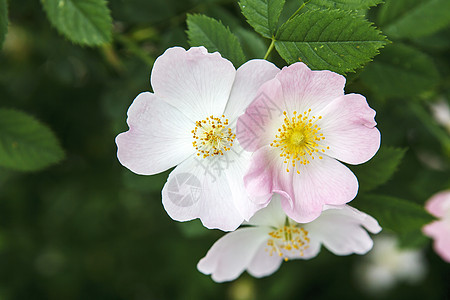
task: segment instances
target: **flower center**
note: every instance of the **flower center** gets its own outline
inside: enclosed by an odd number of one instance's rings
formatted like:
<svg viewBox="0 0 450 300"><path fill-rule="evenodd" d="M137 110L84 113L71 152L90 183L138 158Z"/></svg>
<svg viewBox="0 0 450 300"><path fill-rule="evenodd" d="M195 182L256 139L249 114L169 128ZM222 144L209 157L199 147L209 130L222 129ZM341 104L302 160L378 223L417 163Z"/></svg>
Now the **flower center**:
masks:
<svg viewBox="0 0 450 300"><path fill-rule="evenodd" d="M321 128L315 123L323 117L310 116L311 110L310 109L302 114L297 114L296 110L293 113L293 117L289 118L286 111L282 112L285 116L283 125L279 128L274 140L270 145L281 150L280 157L284 157L284 161L287 165L286 171L289 172L289 167L296 169L299 164L305 165L310 163L310 159L314 159L316 153L320 152L324 153L329 148L318 144L318 142L325 139L322 133L320 133ZM297 168L297 174L301 173ZM319 155L318 158L322 159L323 157Z"/></svg>
<svg viewBox="0 0 450 300"><path fill-rule="evenodd" d="M233 142L236 136L228 126L229 122L223 114L220 118L218 117L210 116L203 120L195 122L195 127L192 131L194 140L193 145L197 151L197 155L205 158L209 156L223 155L223 152L230 150L233 145Z"/></svg>
<svg viewBox="0 0 450 300"><path fill-rule="evenodd" d="M303 256L304 251L309 247L309 243L308 232L303 228L298 226L298 224L291 224L291 226L288 222L284 226L275 231L270 232L269 235L270 237L266 245L270 248L265 250L268 251L270 256L271 256L275 253L281 257L285 256L284 257L285 262L288 260L287 253L297 254Z"/></svg>

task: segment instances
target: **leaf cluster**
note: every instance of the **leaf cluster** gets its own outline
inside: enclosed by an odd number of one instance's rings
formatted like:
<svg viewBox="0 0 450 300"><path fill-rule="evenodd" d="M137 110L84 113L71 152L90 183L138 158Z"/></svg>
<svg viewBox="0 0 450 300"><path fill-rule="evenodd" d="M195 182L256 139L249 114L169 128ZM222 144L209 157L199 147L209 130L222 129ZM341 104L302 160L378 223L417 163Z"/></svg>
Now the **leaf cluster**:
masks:
<svg viewBox="0 0 450 300"><path fill-rule="evenodd" d="M365 17L358 13L358 9L366 9L376 4L378 1L306 1L291 16L286 22L279 23L285 4L285 0L241 0L239 5L249 24L264 38L270 39L271 43L270 47L264 58L267 58L274 46L280 56L289 64L301 61L307 64L311 69L320 70L328 69L342 74L353 72L371 60L388 41ZM190 45L207 45L221 42L229 47L225 49L214 47L207 48L211 51L219 51L236 64L240 63L234 59L243 51L236 43L236 38L224 27L208 35L207 29L219 26L214 21L205 16L196 16L195 20L188 17L188 32ZM192 32L198 31L201 26L206 35L201 36Z"/></svg>

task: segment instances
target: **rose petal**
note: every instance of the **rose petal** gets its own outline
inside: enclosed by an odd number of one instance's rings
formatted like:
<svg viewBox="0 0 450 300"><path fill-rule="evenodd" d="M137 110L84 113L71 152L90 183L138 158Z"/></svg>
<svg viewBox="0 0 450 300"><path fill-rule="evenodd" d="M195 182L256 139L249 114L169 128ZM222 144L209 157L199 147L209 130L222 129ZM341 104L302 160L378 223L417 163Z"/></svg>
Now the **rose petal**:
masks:
<svg viewBox="0 0 450 300"><path fill-rule="evenodd" d="M299 167L300 175L293 170L289 171L290 177L283 177L279 176L279 182L274 183L274 191L279 193L284 191L289 195L282 202L283 208L289 217L300 223L306 223L311 221L318 217L322 211L322 206L326 204L340 205L349 202L356 196L358 188L358 183L354 174L345 166L341 163L324 155L322 159L311 159L309 164ZM281 162L278 166L278 172L284 171L285 165Z"/></svg>
<svg viewBox="0 0 450 300"><path fill-rule="evenodd" d="M382 229L376 219L369 215L351 206L347 205L325 205L323 209L325 211L330 210L334 210L334 213L346 218L350 221L351 219L355 224L359 224L365 228L372 233L379 233ZM333 214L333 211L328 212Z"/></svg>
<svg viewBox="0 0 450 300"><path fill-rule="evenodd" d="M200 260L197 266L198 270L205 274L211 274L214 281L219 282L230 281L236 279L247 267L252 261L255 255L261 246L268 239L268 230L264 228L259 228L253 227L251 228L243 228L227 234L221 238L213 245L204 258Z"/></svg>
<svg viewBox="0 0 450 300"><path fill-rule="evenodd" d="M251 158L251 162L248 170L244 178L244 184L248 192L252 196L263 197L267 197L268 202L273 193L273 183L272 172L273 166L276 162L270 152L270 146L266 146L261 148L254 153Z"/></svg>
<svg viewBox="0 0 450 300"><path fill-rule="evenodd" d="M205 159L195 156L183 162L172 171L162 191L162 199L164 207L171 218L178 221L185 221L199 218L205 227L212 229L217 228L226 231L234 230L245 220L235 206L228 180L226 165L226 161L222 161L229 158L225 155L218 157L209 157Z"/></svg>
<svg viewBox="0 0 450 300"><path fill-rule="evenodd" d="M309 242L307 244L307 248L303 250L303 253L302 253L298 251L285 251L285 253L289 260L296 259L301 259L305 260L310 259L315 257L319 254L321 247L321 241L315 236L308 233Z"/></svg>
<svg viewBox="0 0 450 300"><path fill-rule="evenodd" d="M303 256L292 257L292 258L305 259L310 259L316 257L319 253L321 249L321 244L319 239L313 235L310 234L308 235L310 240L308 244L308 248L306 248L303 252Z"/></svg>
<svg viewBox="0 0 450 300"><path fill-rule="evenodd" d="M327 249L337 255L348 255L353 253L360 254L365 254L372 248L373 242L371 238L362 226L366 226L378 232L379 226L374 226L375 219L355 209L348 206L344 206L340 208L331 208L324 211L317 219L310 223L304 225L305 229L313 236L319 239Z"/></svg>
<svg viewBox="0 0 450 300"><path fill-rule="evenodd" d="M283 113L286 109L284 105L284 101L280 82L276 78L263 84L257 93L257 95L253 102L248 106L244 114L239 117L236 127L236 135L239 142L244 149L253 152L260 148L273 142L278 129L283 122L284 117Z"/></svg>
<svg viewBox="0 0 450 300"><path fill-rule="evenodd" d="M271 255L269 253L267 250L266 244L262 244L264 245L260 246L249 265L247 269L248 273L255 277L259 278L270 275L279 269L283 260L283 258L275 254Z"/></svg>
<svg viewBox="0 0 450 300"><path fill-rule="evenodd" d="M227 157L228 161L226 175L230 188L232 198L235 206L247 222L255 213L257 211L266 206L267 202L254 197L250 198L245 187L243 177L249 166L251 153L244 150L236 143L231 150L227 152Z"/></svg>
<svg viewBox="0 0 450 300"><path fill-rule="evenodd" d="M300 174L297 174L295 169L290 168L290 172L286 172L287 166L283 161L270 146L266 146L256 151L253 155L251 164L247 173L244 177L244 184L250 196L261 196L270 195L275 192L283 196L281 201L283 209L289 217L299 223L306 223L311 221L318 217L322 211L322 206L326 204L340 205L349 202L356 196L358 188L358 183L354 174L345 166L334 159L324 155L322 159L311 159L309 164L298 167Z"/></svg>
<svg viewBox="0 0 450 300"><path fill-rule="evenodd" d="M260 226L273 227L279 228L283 226L285 222L286 216L281 206L280 195L274 194L271 198L270 202L265 208L260 210L249 220L248 224L256 226Z"/></svg>
<svg viewBox="0 0 450 300"><path fill-rule="evenodd" d="M436 217L441 218L446 216L446 213L450 211L450 190L446 190L440 192L436 194L428 200L425 206L426 210L430 213Z"/></svg>
<svg viewBox="0 0 450 300"><path fill-rule="evenodd" d="M330 148L326 150L325 154L347 163L354 164L361 164L373 157L378 150L380 146L381 137L374 120L375 111L369 107L366 100L362 95L356 94L348 94L338 98L333 101L317 114L323 117L318 123L325 138L321 144Z"/></svg>
<svg viewBox="0 0 450 300"><path fill-rule="evenodd" d="M177 108L185 114L193 121L200 121L211 115L217 117L222 115L229 97L235 76L236 71L231 62L221 57L219 53L208 53L204 47L194 47L188 50L178 47L174 47L166 50L164 54L157 58L154 65L151 76L151 83L155 93L158 97Z"/></svg>
<svg viewBox="0 0 450 300"><path fill-rule="evenodd" d="M195 125L181 112L172 106L157 98L154 94L146 92L137 96L128 110L128 117L127 122L130 129L126 132L119 134L116 138L116 143L118 147L118 151L117 156L122 165L128 168L135 173L145 175L150 175L162 172L176 165L184 160L195 152L192 142L192 136L191 131Z"/></svg>
<svg viewBox="0 0 450 300"><path fill-rule="evenodd" d="M249 105L244 114L239 119L237 123L237 137L242 146L249 151L255 151L259 148L271 143L274 139L278 129L283 123L283 112L286 111L289 115L295 111L302 112L310 109L314 112L321 110L334 100L334 99L344 95L345 77L329 71L311 71L304 63L296 63L288 67L284 67L276 76L273 80L270 80L261 86L254 101Z"/></svg>
<svg viewBox="0 0 450 300"><path fill-rule="evenodd" d="M304 63L298 62L282 69L275 78L281 83L285 105L289 114L295 111L303 112L310 109L314 112L324 107L337 97L344 95L345 77L336 73L329 71L311 71Z"/></svg>
<svg viewBox="0 0 450 300"><path fill-rule="evenodd" d="M440 255L443 260L450 263L450 220L443 220L441 221L435 221L429 224L424 226L423 229L424 234L434 239L433 247L437 254Z"/></svg>
<svg viewBox="0 0 450 300"><path fill-rule="evenodd" d="M265 60L255 59L247 62L238 68L227 106L226 106L224 114L233 122L238 116L242 114L249 104L253 101L257 94L257 92L261 85L267 81L274 78L279 71L279 69L273 64Z"/></svg>

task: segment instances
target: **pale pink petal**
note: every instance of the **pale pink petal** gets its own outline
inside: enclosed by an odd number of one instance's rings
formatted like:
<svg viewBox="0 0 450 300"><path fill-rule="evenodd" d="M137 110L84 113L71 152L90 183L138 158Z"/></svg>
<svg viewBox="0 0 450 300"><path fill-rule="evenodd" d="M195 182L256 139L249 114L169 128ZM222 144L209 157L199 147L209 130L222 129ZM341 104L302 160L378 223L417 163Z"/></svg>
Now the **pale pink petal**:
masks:
<svg viewBox="0 0 450 300"><path fill-rule="evenodd" d="M257 94L257 92L261 85L267 81L274 78L279 71L279 68L267 60L255 59L247 62L238 68L227 106L226 106L224 114L229 118L232 123L238 116L242 114L249 104L253 101Z"/></svg>
<svg viewBox="0 0 450 300"><path fill-rule="evenodd" d="M236 135L239 142L244 149L254 152L261 147L270 144L274 139L278 129L283 123L284 116L283 113L286 109L284 105L284 101L280 82L276 79L272 79L262 85L258 91L255 99L247 108L244 114L239 117L236 127Z"/></svg>
<svg viewBox="0 0 450 300"><path fill-rule="evenodd" d="M326 209L317 219L310 223L304 225L304 228L313 236L321 241L327 249L337 255L348 255L353 253L360 254L365 254L372 248L373 242L371 238L364 228L369 229L374 232L378 233L381 229L374 218L349 206L344 206Z"/></svg>
<svg viewBox="0 0 450 300"><path fill-rule="evenodd" d="M436 194L428 200L425 206L426 210L430 213L436 217L441 218L447 215L446 214L446 213L450 213L450 190L446 190Z"/></svg>
<svg viewBox="0 0 450 300"><path fill-rule="evenodd" d="M257 251L249 265L247 269L248 273L255 277L259 278L264 277L270 275L279 269L283 260L283 258L275 254L270 255L266 244L263 244Z"/></svg>
<svg viewBox="0 0 450 300"><path fill-rule="evenodd" d="M310 239L308 246L309 247L305 249L302 256L293 257L291 258L306 259L310 259L316 257L319 253L321 248L321 244L319 239L313 235L309 234L308 236ZM299 252L295 252L293 253L297 253Z"/></svg>
<svg viewBox="0 0 450 300"><path fill-rule="evenodd" d="M256 197L249 197L246 189L245 189L243 177L249 166L251 153L244 150L236 143L231 150L227 152L227 159L224 163L228 170L225 173L230 187L231 197L234 201L234 205L243 217L247 221L259 210L267 205L267 201L262 201Z"/></svg>
<svg viewBox="0 0 450 300"><path fill-rule="evenodd" d="M321 242L319 238L313 235L308 233L309 243L307 244L307 248L301 253L298 251L286 251L284 252L286 256L287 256L289 260L296 259L301 259L305 260L310 259L315 257L319 254L321 247ZM306 229L308 227L302 226Z"/></svg>
<svg viewBox="0 0 450 300"><path fill-rule="evenodd" d="M303 63L298 62L282 69L275 78L281 83L285 105L288 110L287 112L299 111L301 112L310 109L314 112L324 107L336 98L344 95L345 77L336 73L329 71L312 71Z"/></svg>
<svg viewBox="0 0 450 300"><path fill-rule="evenodd" d="M188 50L178 47L174 47L166 50L164 54L157 58L154 65L151 76L151 82L155 95L181 110L193 121L197 121L202 120L208 116L213 115L217 117L222 115L229 97L235 76L236 71L231 62L221 57L219 53L208 53L204 47L195 47Z"/></svg>
<svg viewBox="0 0 450 300"><path fill-rule="evenodd" d="M441 221L435 221L429 224L424 226L423 229L424 234L434 239L433 247L437 254L440 255L443 260L450 263L450 220L443 220Z"/></svg>
<svg viewBox="0 0 450 300"><path fill-rule="evenodd" d="M373 157L378 150L380 146L381 137L374 120L375 115L375 111L369 107L366 100L362 95L356 94L348 94L335 99L317 114L323 118L318 123L325 138L321 144L329 147L325 154L347 163L354 164L361 164Z"/></svg>
<svg viewBox="0 0 450 300"><path fill-rule="evenodd" d="M135 173L145 175L150 175L162 172L178 164L196 152L192 144L192 136L191 131L195 125L180 111L155 96L154 94L146 92L137 96L128 110L128 117L127 122L129 127L129 131L119 134L116 138L116 143L118 147L118 151L117 156L122 165L128 168Z"/></svg>
<svg viewBox="0 0 450 300"><path fill-rule="evenodd" d="M323 159L318 159L310 160L309 164L299 167L300 175L291 170L289 173L290 177L283 177L279 176L279 182L274 183L274 191L278 193L286 192L288 195L282 203L283 208L287 215L299 223L306 223L311 221L318 217L322 211L322 206L326 204L341 205L350 201L356 196L358 188L358 182L355 176L346 166L332 158L323 155ZM285 164L278 165L278 172L285 174ZM277 178L275 173L272 178Z"/></svg>
<svg viewBox="0 0 450 300"><path fill-rule="evenodd" d="M165 209L171 218L178 221L185 221L199 218L205 227L212 229L217 228L226 231L234 230L245 220L235 206L226 173L226 162L218 160L227 158L225 157L209 157L205 159L195 156L179 164L170 174L162 192L162 201Z"/></svg>
<svg viewBox="0 0 450 300"><path fill-rule="evenodd" d="M283 210L281 206L280 195L274 194L269 200L270 202L265 208L260 210L249 220L248 224L256 226L276 227L277 228L283 227L286 219L286 215Z"/></svg>
<svg viewBox="0 0 450 300"><path fill-rule="evenodd" d="M268 201L272 195L273 191L273 185L272 172L274 161L269 152L270 150L270 146L266 146L254 152L251 161L250 166L244 178L244 184L248 192L251 196L268 197Z"/></svg>
<svg viewBox="0 0 450 300"><path fill-rule="evenodd" d="M211 274L214 281L219 282L230 281L235 279L249 266L260 247L267 241L269 230L263 228L251 227L249 228L243 228L227 234L221 238L213 245L204 258L200 260L197 266L198 270L203 273L208 275Z"/></svg>
<svg viewBox="0 0 450 300"><path fill-rule="evenodd" d="M379 233L382 229L379 224L377 220L371 216L349 205L325 205L323 210L326 211L330 210L329 214L336 214L353 222L362 226L367 230L372 233Z"/></svg>
<svg viewBox="0 0 450 300"><path fill-rule="evenodd" d="M358 188L358 183L356 177L346 166L332 158L325 156L321 159L316 158L306 165L302 165L298 168L300 174L291 168L290 172L286 172L286 165L280 157L276 155L276 151L271 146L265 146L256 151L253 155L251 164L247 173L244 177L244 183L248 193L252 196L266 196L276 192L282 196L282 205L283 209L288 216L299 223L306 223L311 221L318 217L322 211L322 206L326 204L341 205L350 201L356 196Z"/></svg>
<svg viewBox="0 0 450 300"><path fill-rule="evenodd" d="M345 77L329 71L311 71L304 63L296 63L290 66L285 67L277 74L275 78L267 82L261 86L254 101L249 105L244 114L238 119L237 128L237 137L242 146L249 151L255 151L262 146L272 143L278 130L283 123L284 118L283 113L285 110L289 115L295 111L303 112L311 109L313 113L321 110L335 99L344 95Z"/></svg>

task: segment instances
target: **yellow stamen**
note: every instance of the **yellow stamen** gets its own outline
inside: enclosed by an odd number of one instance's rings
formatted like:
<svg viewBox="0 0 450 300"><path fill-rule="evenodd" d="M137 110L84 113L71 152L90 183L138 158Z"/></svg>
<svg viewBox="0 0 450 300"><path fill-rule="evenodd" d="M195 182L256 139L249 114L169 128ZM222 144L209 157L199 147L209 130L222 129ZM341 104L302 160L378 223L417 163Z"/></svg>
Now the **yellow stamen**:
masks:
<svg viewBox="0 0 450 300"><path fill-rule="evenodd" d="M206 120L196 121L194 130L192 130L194 140L193 145L197 151L197 155L204 158L217 155L224 155L225 152L230 150L236 137L236 136L228 126L230 121L223 115L220 118L212 116L207 117Z"/></svg>
<svg viewBox="0 0 450 300"><path fill-rule="evenodd" d="M271 257L274 253L277 255L284 258L285 262L289 260L287 254L295 255L296 254L302 256L304 255L304 251L309 247L309 241L308 232L297 224L291 224L290 225L288 221L284 226L276 230L269 233L270 238L267 242L268 249L266 249Z"/></svg>
<svg viewBox="0 0 450 300"><path fill-rule="evenodd" d="M293 117L288 117L287 112L283 111L284 117L284 122L280 128L279 128L274 140L270 145L281 150L280 157L284 157L284 161L287 165L286 171L289 172L290 167L294 168L299 175L300 172L298 169L298 164L303 165L309 164L311 159L317 158L321 159L324 157L314 154L320 152L325 153L325 149L330 149L318 143L326 138L320 132L321 128L315 123L323 118L321 117L310 116L311 110L310 109L302 114L298 114L295 110L293 113Z"/></svg>

